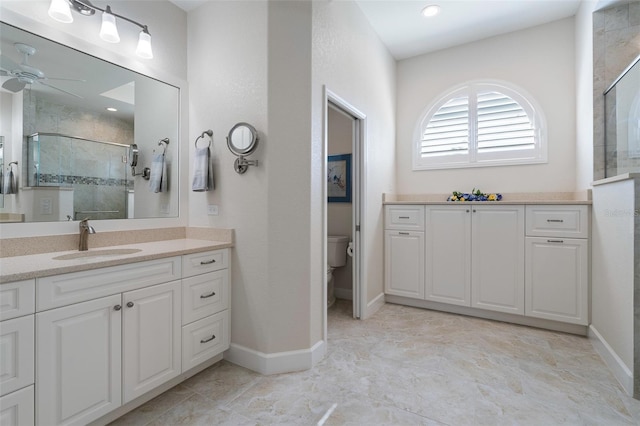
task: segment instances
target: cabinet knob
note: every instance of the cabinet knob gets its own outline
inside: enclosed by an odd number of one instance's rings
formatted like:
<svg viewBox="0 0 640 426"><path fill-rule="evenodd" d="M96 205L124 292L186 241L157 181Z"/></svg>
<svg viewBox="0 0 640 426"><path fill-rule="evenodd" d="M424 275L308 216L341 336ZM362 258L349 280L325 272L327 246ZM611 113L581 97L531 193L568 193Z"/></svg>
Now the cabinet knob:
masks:
<svg viewBox="0 0 640 426"><path fill-rule="evenodd" d="M466 212L468 213L471 211L468 209L466 209Z"/></svg>
<svg viewBox="0 0 640 426"><path fill-rule="evenodd" d="M130 301L130 302L127 303L127 307L131 308L132 307L134 306L134 303Z"/></svg>
<svg viewBox="0 0 640 426"><path fill-rule="evenodd" d="M116 311L120 311L122 308L122 306L120 305L115 305L113 309Z"/></svg>

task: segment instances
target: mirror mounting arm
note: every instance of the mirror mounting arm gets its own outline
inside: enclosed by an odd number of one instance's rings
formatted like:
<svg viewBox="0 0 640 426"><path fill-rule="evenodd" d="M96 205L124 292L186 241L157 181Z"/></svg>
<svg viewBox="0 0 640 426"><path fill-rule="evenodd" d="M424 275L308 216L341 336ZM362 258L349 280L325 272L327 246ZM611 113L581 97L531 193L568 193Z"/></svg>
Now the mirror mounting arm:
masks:
<svg viewBox="0 0 640 426"><path fill-rule="evenodd" d="M237 173L242 174L244 174L247 170L249 166L258 166L258 160L248 160L243 156L239 156L234 162L234 169Z"/></svg>

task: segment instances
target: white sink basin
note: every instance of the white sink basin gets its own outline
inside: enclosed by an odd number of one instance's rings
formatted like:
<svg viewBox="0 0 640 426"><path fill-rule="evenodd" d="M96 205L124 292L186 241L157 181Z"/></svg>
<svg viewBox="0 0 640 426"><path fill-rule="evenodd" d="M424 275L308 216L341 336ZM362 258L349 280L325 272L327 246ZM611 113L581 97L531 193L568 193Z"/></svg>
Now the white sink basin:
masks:
<svg viewBox="0 0 640 426"><path fill-rule="evenodd" d="M103 249L99 250L84 251L63 255L52 258L55 260L70 260L83 258L115 256L131 254L136 253L141 251L141 249Z"/></svg>

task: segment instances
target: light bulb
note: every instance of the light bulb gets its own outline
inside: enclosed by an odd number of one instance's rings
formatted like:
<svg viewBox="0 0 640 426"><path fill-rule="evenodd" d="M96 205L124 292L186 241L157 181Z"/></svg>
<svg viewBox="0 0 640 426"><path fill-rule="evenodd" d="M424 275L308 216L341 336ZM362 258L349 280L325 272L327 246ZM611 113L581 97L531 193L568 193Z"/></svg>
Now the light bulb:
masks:
<svg viewBox="0 0 640 426"><path fill-rule="evenodd" d="M422 11L422 15L425 17L431 17L437 15L440 11L440 6L436 5L427 5Z"/></svg>
<svg viewBox="0 0 640 426"><path fill-rule="evenodd" d="M136 51L137 56L145 59L149 59L153 58L151 43L151 37L148 31L146 25L143 30L140 32L139 37L138 43Z"/></svg>
<svg viewBox="0 0 640 426"><path fill-rule="evenodd" d="M101 29L99 34L101 38L105 41L112 43L118 43L120 40L116 24L115 16L111 14L111 10L108 5L106 9L102 15L102 24Z"/></svg>
<svg viewBox="0 0 640 426"><path fill-rule="evenodd" d="M73 18L71 12L69 3L65 0L52 0L50 6L48 10L48 15L53 19L60 22L65 23L69 23L73 22Z"/></svg>

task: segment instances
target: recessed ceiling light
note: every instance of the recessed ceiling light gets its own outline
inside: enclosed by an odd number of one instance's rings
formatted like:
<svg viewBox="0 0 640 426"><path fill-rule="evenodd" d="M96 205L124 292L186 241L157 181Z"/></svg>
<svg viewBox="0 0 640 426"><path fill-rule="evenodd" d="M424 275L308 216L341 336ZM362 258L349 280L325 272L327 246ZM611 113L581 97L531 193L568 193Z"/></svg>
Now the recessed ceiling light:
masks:
<svg viewBox="0 0 640 426"><path fill-rule="evenodd" d="M117 112L118 110L116 108L112 107L106 107L108 108L104 108L108 111L113 112Z"/></svg>
<svg viewBox="0 0 640 426"><path fill-rule="evenodd" d="M436 5L427 5L421 12L424 17L431 17L437 15L440 11L440 6Z"/></svg>

